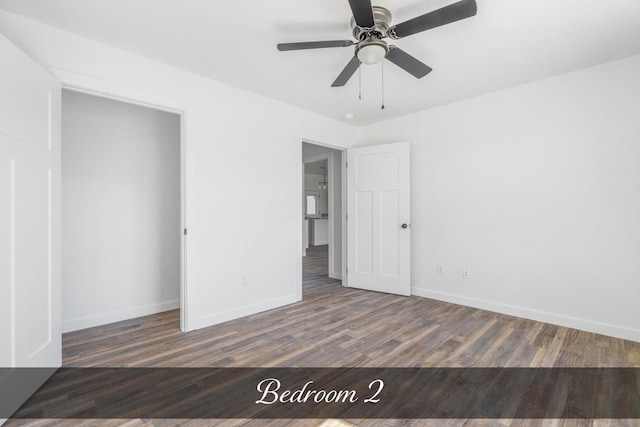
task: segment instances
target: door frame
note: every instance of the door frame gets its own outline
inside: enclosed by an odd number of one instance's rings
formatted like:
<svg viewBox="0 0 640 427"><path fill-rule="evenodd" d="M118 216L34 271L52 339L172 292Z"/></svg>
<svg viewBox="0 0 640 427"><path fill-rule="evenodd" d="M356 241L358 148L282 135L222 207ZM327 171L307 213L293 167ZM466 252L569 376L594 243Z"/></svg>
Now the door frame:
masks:
<svg viewBox="0 0 640 427"><path fill-rule="evenodd" d="M188 308L187 299L187 273L186 269L187 257L187 240L186 201L187 193L186 181L187 171L186 152L185 121L186 111L182 108L159 104L116 94L112 92L103 91L87 87L69 84L62 81L61 84L62 91L66 90L134 105L175 114L179 116L180 124L179 138L180 164L180 240L180 328L183 333L189 331L188 326L188 319L187 312ZM65 236L61 236L63 240Z"/></svg>
<svg viewBox="0 0 640 427"><path fill-rule="evenodd" d="M298 227L300 234L297 240L298 254L303 254L303 249L302 223L305 211L304 209L305 195L305 179L304 164L325 159L329 159L327 172L329 177L334 176L334 168L332 160L334 154L328 152L315 154L307 156L308 162L303 155L302 150L304 143L310 144L341 152L342 156L339 174L341 178L341 191L342 207L340 211L341 221L341 242L336 242L334 237L335 225L333 215L329 215L329 273L333 263L333 252L335 249L335 245L340 244L342 248L341 265L342 285L346 287L347 272L346 274L347 250L347 245L346 234L347 230L346 217L347 208L346 201L346 148L334 145L303 138L300 144L301 172L301 179L298 193L300 198L298 217L299 220ZM328 208L330 213L334 211L333 200L334 184L334 180L330 178L328 186ZM297 276L299 280L296 292L298 299L302 299L302 256L300 256L298 272Z"/></svg>

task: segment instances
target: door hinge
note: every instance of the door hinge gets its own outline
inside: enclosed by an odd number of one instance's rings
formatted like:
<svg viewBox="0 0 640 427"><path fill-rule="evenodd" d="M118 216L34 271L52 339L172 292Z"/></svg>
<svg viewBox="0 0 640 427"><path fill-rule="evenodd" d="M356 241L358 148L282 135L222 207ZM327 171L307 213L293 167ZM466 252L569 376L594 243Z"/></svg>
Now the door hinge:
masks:
<svg viewBox="0 0 640 427"><path fill-rule="evenodd" d="M188 229L184 228L184 235L187 235L187 230Z"/></svg>
<svg viewBox="0 0 640 427"><path fill-rule="evenodd" d="M345 167L348 167L348 162L346 162L345 165Z"/></svg>
<svg viewBox="0 0 640 427"><path fill-rule="evenodd" d="M345 272L348 273L348 268L347 266Z"/></svg>

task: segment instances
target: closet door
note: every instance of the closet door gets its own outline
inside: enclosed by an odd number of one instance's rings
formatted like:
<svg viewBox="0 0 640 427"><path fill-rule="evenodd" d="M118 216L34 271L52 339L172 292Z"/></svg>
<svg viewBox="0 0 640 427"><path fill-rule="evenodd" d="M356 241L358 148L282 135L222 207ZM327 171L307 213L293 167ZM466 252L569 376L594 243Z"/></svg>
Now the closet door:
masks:
<svg viewBox="0 0 640 427"><path fill-rule="evenodd" d="M0 393L3 397L3 407L0 419L7 418L8 408L17 409L61 364L61 303L60 298L61 276L60 235L61 171L60 126L60 82L4 37L0 36L0 153L0 368ZM13 369L34 367L51 369Z"/></svg>

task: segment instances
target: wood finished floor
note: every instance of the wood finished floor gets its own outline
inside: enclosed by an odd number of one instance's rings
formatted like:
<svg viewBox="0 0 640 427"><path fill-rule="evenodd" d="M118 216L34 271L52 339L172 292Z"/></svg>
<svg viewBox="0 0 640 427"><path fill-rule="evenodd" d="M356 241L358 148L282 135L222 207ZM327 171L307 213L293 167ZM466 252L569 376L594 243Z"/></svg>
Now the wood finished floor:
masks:
<svg viewBox="0 0 640 427"><path fill-rule="evenodd" d="M179 332L179 311L172 311L65 334L63 338L63 366L90 367L374 367L640 367L640 343L595 334L418 297L405 297L343 288L340 281L327 278L326 250L325 246L310 248L304 262L303 301L283 307L188 333ZM423 426L457 425L608 426L619 425L640 426L639 420L347 420L357 426ZM237 420L219 421L65 420L53 422L49 420L29 421L11 420L7 425L210 425L278 426L283 425L318 426L323 420Z"/></svg>
<svg viewBox="0 0 640 427"><path fill-rule="evenodd" d="M381 366L404 367L640 367L640 344L605 336L418 297L405 297L344 288L339 281L327 277L327 246L310 247L304 262L304 278L303 301L283 307L188 333L179 332L179 314L176 310L65 334L63 338L63 366L93 366L214 367L241 366L264 367L272 366L293 367L377 367Z"/></svg>

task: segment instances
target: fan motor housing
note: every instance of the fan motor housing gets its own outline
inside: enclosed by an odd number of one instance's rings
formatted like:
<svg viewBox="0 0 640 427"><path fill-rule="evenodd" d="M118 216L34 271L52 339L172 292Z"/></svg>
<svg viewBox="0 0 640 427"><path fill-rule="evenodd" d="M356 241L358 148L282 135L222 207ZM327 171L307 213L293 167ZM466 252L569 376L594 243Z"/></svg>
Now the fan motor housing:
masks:
<svg viewBox="0 0 640 427"><path fill-rule="evenodd" d="M374 26L371 28L362 28L357 25L353 16L351 19L351 27L353 31L354 38L358 40L363 40L372 37L382 38L387 36L387 32L390 26L392 18L391 12L386 8L379 6L372 6L374 18Z"/></svg>

